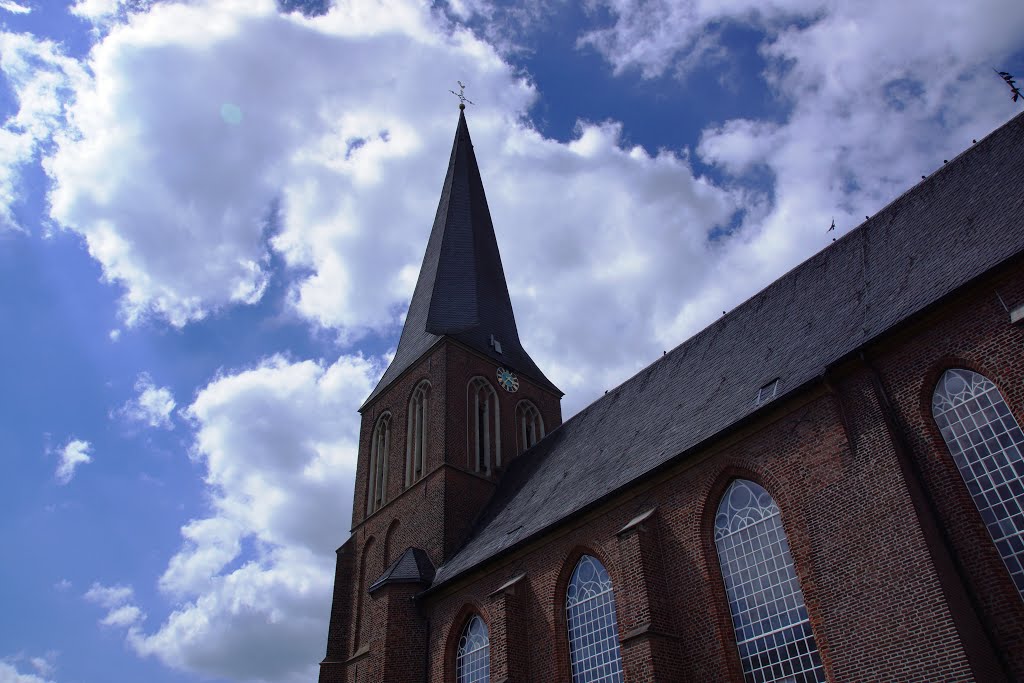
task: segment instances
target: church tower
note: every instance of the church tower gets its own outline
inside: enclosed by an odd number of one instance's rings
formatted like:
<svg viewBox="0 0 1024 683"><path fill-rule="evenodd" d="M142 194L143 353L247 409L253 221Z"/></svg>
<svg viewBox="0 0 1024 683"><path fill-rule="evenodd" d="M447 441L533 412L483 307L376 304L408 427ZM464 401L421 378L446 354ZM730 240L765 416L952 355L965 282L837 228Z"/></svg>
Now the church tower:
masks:
<svg viewBox="0 0 1024 683"><path fill-rule="evenodd" d="M510 462L561 423L560 391L545 377L520 342L493 227L462 104L459 120L438 208L395 357L360 410L362 418L350 539L339 549L326 657L321 664L320 683L367 681L424 681L428 621L412 597L429 586L436 570L462 545Z"/></svg>

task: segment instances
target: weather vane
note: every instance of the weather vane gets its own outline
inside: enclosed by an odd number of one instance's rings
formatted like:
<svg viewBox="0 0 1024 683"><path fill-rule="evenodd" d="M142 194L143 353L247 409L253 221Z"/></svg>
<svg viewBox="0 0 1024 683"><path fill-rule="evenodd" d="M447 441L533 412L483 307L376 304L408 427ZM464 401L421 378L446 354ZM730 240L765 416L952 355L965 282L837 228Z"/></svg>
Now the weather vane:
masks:
<svg viewBox="0 0 1024 683"><path fill-rule="evenodd" d="M464 90L466 86L460 81L457 82L460 88L460 91L456 93L454 90L449 90L450 93L457 96L460 101L459 107L461 111L465 109L465 103L474 104L473 102L467 99L464 95Z"/></svg>

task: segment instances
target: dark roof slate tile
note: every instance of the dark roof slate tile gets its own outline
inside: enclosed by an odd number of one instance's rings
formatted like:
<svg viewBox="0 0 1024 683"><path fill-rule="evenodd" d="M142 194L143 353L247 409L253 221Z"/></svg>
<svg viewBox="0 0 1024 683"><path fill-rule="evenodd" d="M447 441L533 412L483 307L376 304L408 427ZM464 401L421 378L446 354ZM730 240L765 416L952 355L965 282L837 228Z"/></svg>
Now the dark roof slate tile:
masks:
<svg viewBox="0 0 1024 683"><path fill-rule="evenodd" d="M435 586L445 583L645 476L660 465L699 446L755 412L758 388L779 377L778 397L820 377L827 367L994 267L1023 252L1024 243L1024 114L1017 116L887 206L869 220L789 272L756 295L573 417L512 464L465 546L437 571Z"/></svg>

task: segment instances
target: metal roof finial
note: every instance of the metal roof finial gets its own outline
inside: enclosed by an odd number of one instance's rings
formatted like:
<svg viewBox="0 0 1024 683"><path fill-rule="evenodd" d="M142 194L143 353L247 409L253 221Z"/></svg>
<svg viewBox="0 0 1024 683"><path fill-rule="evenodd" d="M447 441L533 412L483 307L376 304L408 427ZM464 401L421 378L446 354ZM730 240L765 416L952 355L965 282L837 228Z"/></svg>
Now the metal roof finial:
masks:
<svg viewBox="0 0 1024 683"><path fill-rule="evenodd" d="M464 95L464 90L466 86L460 81L456 81L460 87L460 91L456 93L454 90L449 90L450 93L457 96L460 100L459 109L464 111L465 107L465 103L474 104L473 102L467 99Z"/></svg>

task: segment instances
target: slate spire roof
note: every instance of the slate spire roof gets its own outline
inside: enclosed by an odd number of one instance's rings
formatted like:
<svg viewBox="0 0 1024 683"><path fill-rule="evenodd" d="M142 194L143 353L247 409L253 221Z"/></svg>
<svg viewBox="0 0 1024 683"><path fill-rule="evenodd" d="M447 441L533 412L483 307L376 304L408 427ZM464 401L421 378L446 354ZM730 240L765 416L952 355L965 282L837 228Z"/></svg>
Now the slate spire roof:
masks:
<svg viewBox="0 0 1024 683"><path fill-rule="evenodd" d="M560 395L560 391L547 379L527 353L520 342L489 210L464 111L460 110L459 120L440 200L420 272L394 359L365 403L364 408L443 336L450 337ZM491 343L492 337L502 349Z"/></svg>

